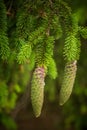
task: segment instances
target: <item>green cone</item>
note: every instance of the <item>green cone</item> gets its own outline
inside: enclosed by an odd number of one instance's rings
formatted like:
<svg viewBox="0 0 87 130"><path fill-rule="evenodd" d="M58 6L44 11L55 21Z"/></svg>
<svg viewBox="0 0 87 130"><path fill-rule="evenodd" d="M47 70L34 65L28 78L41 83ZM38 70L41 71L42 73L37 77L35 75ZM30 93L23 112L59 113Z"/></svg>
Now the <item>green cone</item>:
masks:
<svg viewBox="0 0 87 130"><path fill-rule="evenodd" d="M59 98L59 104L62 105L68 100L72 92L73 87L76 75L77 66L76 65L76 61L75 61L71 63L67 63L65 67L63 80L62 85L60 92L60 98L59 96L60 100Z"/></svg>
<svg viewBox="0 0 87 130"><path fill-rule="evenodd" d="M36 117L39 117L40 116L43 104L44 96L44 84L45 86L44 80L45 76L45 72L44 68L40 67L39 67L37 68L36 68L33 74L32 82L31 87L31 100L34 113Z"/></svg>

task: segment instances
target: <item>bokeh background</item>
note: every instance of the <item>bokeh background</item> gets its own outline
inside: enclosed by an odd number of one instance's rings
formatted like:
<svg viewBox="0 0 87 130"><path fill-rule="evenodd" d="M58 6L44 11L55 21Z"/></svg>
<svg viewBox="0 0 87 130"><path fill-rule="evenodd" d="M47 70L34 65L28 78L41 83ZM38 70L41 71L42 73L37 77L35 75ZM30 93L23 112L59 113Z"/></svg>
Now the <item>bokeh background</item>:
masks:
<svg viewBox="0 0 87 130"><path fill-rule="evenodd" d="M33 113L32 107L30 99L30 94L31 80L32 72L29 65L27 64L23 65L19 65L19 66L13 62L12 56L10 60L9 59L9 64L7 67L7 63L1 63L0 66L0 78L3 78L3 73L6 77L6 79L9 79L9 88L10 94L9 101L8 105L7 102L6 95L3 96L6 98L2 99L5 101L0 102L0 103L4 103L0 105L5 106L5 103L7 107L2 110L0 107L0 130L37 130L82 130L87 129L87 40L84 40L81 36L81 53L80 58L77 65L78 65L77 73L75 82L72 94L67 102L63 106L59 106L59 93L61 85L63 72L64 68L63 52L63 40L61 39L57 41L56 41L54 49L55 60L57 65L58 71L58 75L56 79L55 80L51 79L48 77L46 77L45 94L43 107L41 115L39 118L36 118ZM82 2L84 1L78 0L73 0L72 3L72 8L74 9L81 7L85 8L84 14L81 20L82 25L86 26L87 24L87 1ZM0 81L0 84L4 89L5 85L4 83ZM17 84L19 82L20 86Z"/></svg>
<svg viewBox="0 0 87 130"><path fill-rule="evenodd" d="M75 83L72 94L70 98L67 102L67 103L62 106L59 106L59 92L61 85L61 79L64 67L63 59L62 54L62 43L61 45L59 41L56 42L59 42L58 47L59 48L55 48L55 52L56 56L55 58L58 68L58 76L56 80L52 80L47 77L46 80L45 92L45 96L44 103L41 115L39 118L36 118L33 113L32 107L30 99L30 81L29 74L32 75L28 70L23 68L23 66L21 66L21 71L20 83L24 78L24 82L26 78L28 75L29 80L27 78L27 91L23 89L23 93L21 94L20 94L18 102L15 109L12 111L11 115L4 113L0 113L0 121L1 121L0 125L0 129L3 130L12 130L17 128L19 130L36 130L34 129L43 130L82 130L87 129L87 41L84 41L82 38L81 54L80 59L78 63L78 67L77 74L76 78ZM26 74L27 76L23 75ZM27 68L27 67L28 66L24 67Z"/></svg>

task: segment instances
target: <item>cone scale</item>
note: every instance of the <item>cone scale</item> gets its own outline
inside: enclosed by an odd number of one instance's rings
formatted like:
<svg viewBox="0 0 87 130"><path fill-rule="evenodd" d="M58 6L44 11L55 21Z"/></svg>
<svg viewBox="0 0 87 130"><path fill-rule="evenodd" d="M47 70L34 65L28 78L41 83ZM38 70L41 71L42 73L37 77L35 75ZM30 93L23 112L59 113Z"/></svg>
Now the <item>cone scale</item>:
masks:
<svg viewBox="0 0 87 130"><path fill-rule="evenodd" d="M34 72L33 74L31 86L31 100L34 113L36 117L39 117L40 116L43 104L44 96L44 88L45 84L44 80L45 76L45 69L42 67L37 67Z"/></svg>
<svg viewBox="0 0 87 130"><path fill-rule="evenodd" d="M74 62L67 63L65 66L64 74L63 79L62 86L60 90L60 98L59 96L60 100L59 98L59 104L62 105L68 100L72 92L73 86L75 81L77 66L76 65L76 61L72 61Z"/></svg>

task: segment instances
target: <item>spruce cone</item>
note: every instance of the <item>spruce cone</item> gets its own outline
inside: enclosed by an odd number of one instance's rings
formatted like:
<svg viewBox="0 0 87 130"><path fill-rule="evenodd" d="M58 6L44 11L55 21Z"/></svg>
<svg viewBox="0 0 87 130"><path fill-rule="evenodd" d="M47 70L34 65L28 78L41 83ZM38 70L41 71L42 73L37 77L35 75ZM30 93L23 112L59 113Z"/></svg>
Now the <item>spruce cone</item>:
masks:
<svg viewBox="0 0 87 130"><path fill-rule="evenodd" d="M40 116L42 107L43 106L44 94L44 84L45 86L44 80L45 76L45 72L44 68L40 67L39 67L37 68L36 68L33 74L32 82L31 87L31 98L33 110L36 117Z"/></svg>
<svg viewBox="0 0 87 130"><path fill-rule="evenodd" d="M60 97L59 104L62 105L68 100L71 94L73 87L76 75L77 66L76 65L76 61L75 61L71 63L67 63L65 67L63 80L62 85L60 92Z"/></svg>

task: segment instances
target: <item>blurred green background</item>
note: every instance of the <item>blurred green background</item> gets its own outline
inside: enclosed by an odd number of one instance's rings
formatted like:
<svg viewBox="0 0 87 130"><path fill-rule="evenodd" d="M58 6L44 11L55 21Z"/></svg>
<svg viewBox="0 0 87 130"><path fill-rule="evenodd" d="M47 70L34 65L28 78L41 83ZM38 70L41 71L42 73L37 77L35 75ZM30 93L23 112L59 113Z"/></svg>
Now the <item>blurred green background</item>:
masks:
<svg viewBox="0 0 87 130"><path fill-rule="evenodd" d="M25 83L27 87L28 84L27 91L23 88L19 89L21 87L16 86L16 94L20 95L19 96L18 104L17 105L15 109L13 110L11 116L9 113L9 107L6 108L6 110L1 111L0 116L0 129L3 130L12 130L17 128L19 130L30 130L36 130L34 129L43 130L80 130L87 129L87 83L87 41L84 41L82 38L81 54L80 59L78 63L78 69L75 83L72 94L70 98L67 102L67 103L62 106L63 107L59 106L59 92L61 84L61 79L63 71L64 66L62 54L62 44L59 43L62 41L56 41L59 42L58 47L59 48L55 48L55 58L58 68L58 77L56 80L52 80L47 77L46 80L45 92L45 96L44 103L41 116L39 118L35 118L34 114L33 113L32 107L30 99L30 90L29 86L30 86L29 76L30 78L29 74L32 75L30 72L29 68L26 64L26 66L24 69L22 65L19 70L20 70L20 73L18 73L16 72L14 80L19 80L19 81L21 85L21 81L22 81L25 87ZM9 98L13 100L14 101L10 101L10 106L14 107L15 103L14 105L16 98L15 93L12 93L12 98ZM24 91L24 95L22 94L17 94L19 93L23 93ZM7 111L7 115L6 112L3 111ZM19 77L20 74L20 78Z"/></svg>
<svg viewBox="0 0 87 130"><path fill-rule="evenodd" d="M32 107L30 99L30 90L32 71L32 66L35 66L33 65L29 66L28 64L20 65L14 62L13 57L14 59L13 54L10 58L8 64L0 59L1 60L0 67L0 79L4 79L0 81L0 106L2 106L2 108L0 108L0 130L37 130L82 130L87 129L87 77L87 41L82 38L81 39L81 51L80 60L78 61L78 65L77 74L72 94L70 98L67 102L67 103L62 106L59 106L59 91L61 86L62 78L64 67L63 53L62 47L63 49L63 43L62 39L56 41L54 51L55 60L57 65L58 71L58 76L56 80L50 79L47 76L46 79L45 94L44 103L41 116L39 118L35 118L34 114L33 113ZM84 8L84 15L81 19L81 24L85 26L87 25L87 1L85 0L84 3L80 0L73 0L72 2L69 0L65 0L69 2L71 5L73 10L80 7ZM8 83L9 88L7 89L6 90L7 87L5 83L6 81L10 81ZM2 90L4 93L4 95L2 95ZM8 96L8 90L10 94Z"/></svg>

